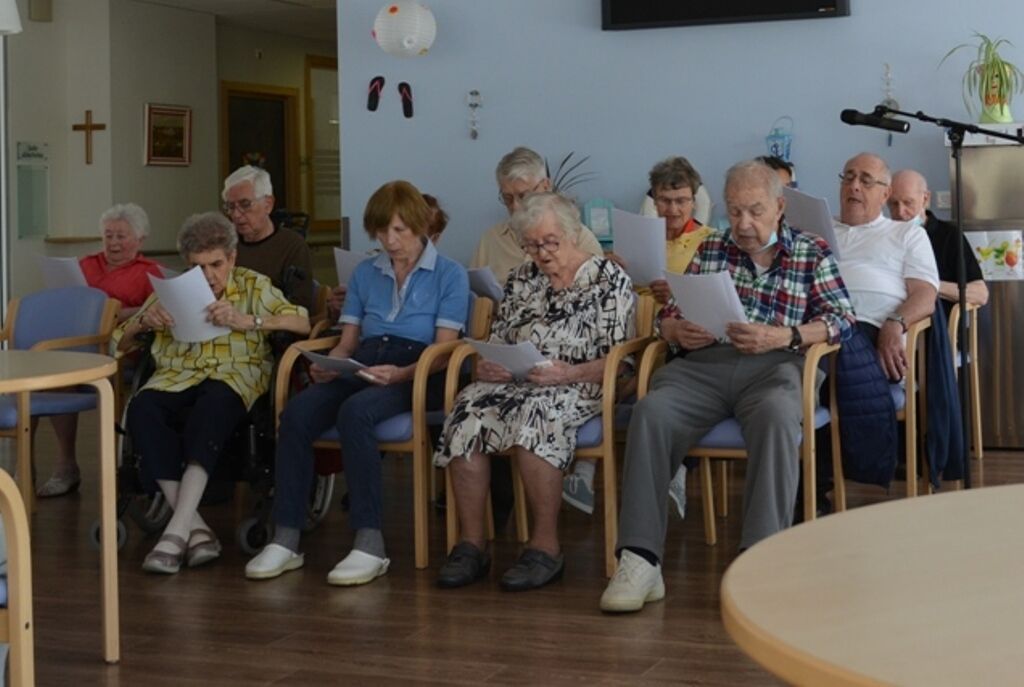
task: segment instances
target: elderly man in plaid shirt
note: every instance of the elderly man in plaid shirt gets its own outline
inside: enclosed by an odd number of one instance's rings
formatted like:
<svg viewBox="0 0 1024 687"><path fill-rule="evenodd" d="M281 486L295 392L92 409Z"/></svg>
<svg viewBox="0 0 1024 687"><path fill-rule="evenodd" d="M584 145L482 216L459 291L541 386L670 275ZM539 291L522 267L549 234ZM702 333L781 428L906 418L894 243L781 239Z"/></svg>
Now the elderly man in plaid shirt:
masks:
<svg viewBox="0 0 1024 687"><path fill-rule="evenodd" d="M748 450L741 549L791 525L799 476L798 448L801 426L802 347L819 342L838 342L850 335L854 322L853 308L835 261L824 240L792 230L783 220L784 200L779 177L763 163L753 161L738 163L727 172L725 198L731 228L706 237L688 269L693 274L729 271L750 322L728 324L726 341L719 341L698 324L686 320L672 301L658 314L658 333L675 350L685 352L654 373L649 394L634 408L627 436L618 545L620 558L616 572L601 599L601 610L613 612L635 611L665 596L661 570L668 516L667 503L673 458L681 457L718 422L732 416L740 422Z"/></svg>

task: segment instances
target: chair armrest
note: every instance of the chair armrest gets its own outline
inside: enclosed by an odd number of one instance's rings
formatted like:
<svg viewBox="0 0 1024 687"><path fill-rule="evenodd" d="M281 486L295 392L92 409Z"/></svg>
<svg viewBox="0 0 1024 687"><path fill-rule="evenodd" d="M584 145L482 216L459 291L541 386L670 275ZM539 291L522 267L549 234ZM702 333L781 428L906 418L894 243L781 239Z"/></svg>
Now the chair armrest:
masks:
<svg viewBox="0 0 1024 687"><path fill-rule="evenodd" d="M91 345L99 347L109 343L110 333L106 334L100 334L57 338L40 341L33 345L30 350L39 351L56 350Z"/></svg>
<svg viewBox="0 0 1024 687"><path fill-rule="evenodd" d="M277 430L280 420L280 416L287 401L291 375L295 364L305 351L318 351L332 349L340 340L340 336L332 336L294 342L284 353L279 362L274 387L274 400L275 431Z"/></svg>
<svg viewBox="0 0 1024 687"><path fill-rule="evenodd" d="M450 414L454 406L454 401L459 391L460 373L462 367L466 360L478 355L476 351L470 344L459 342L460 345L453 350L448 361L444 400L444 411L446 415Z"/></svg>
<svg viewBox="0 0 1024 687"><path fill-rule="evenodd" d="M802 386L802 403L804 422L804 431L813 431L815 409L818 405L816 376L821 360L828 356L832 356L834 364L835 355L840 349L840 344L817 343L809 346L805 353ZM832 398L834 393L830 395L830 407ZM831 384L834 392L835 384ZM829 408L834 412L835 408Z"/></svg>
<svg viewBox="0 0 1024 687"><path fill-rule="evenodd" d="M644 397L648 391L651 377L656 369L663 364L668 350L668 346L666 342L662 340L653 340L644 351L641 360L637 376L638 380L637 393L638 400Z"/></svg>
<svg viewBox="0 0 1024 687"><path fill-rule="evenodd" d="M456 339L451 341L431 344L422 352L416 364L412 391L413 399L412 410L414 426L414 439L419 431L426 432L426 412L427 388L432 368L437 361L447 358L445 365L450 363L452 353L464 345L462 341ZM435 372L441 372L439 367Z"/></svg>

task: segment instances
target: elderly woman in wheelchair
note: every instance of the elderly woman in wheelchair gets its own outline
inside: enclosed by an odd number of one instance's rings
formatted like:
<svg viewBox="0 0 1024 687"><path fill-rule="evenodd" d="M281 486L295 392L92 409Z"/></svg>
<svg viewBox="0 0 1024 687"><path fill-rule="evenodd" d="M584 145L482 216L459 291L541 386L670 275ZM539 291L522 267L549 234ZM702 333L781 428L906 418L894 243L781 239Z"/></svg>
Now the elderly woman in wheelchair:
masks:
<svg viewBox="0 0 1024 687"><path fill-rule="evenodd" d="M330 353L331 358L351 358L366 366L357 371L333 372L313 364L311 371L314 383L289 401L281 417L275 465L274 540L247 564L245 574L248 579L269 579L303 566L304 558L299 549L300 530L305 522L314 472L313 442L333 426L338 429L350 502L350 525L356 533L351 552L332 569L326 579L330 585L349 586L367 583L386 573L389 565L382 533L381 459L374 430L378 423L412 409L412 386L418 359L430 344L457 340L466 319L469 295L467 272L457 263L440 255L426 236L432 213L419 191L407 181L393 181L379 188L368 201L364 214L364 229L381 244L382 253L359 264L350 280L340 320L342 331L339 343ZM443 389L441 375L435 375L428 387L428 405L440 406Z"/></svg>
<svg viewBox="0 0 1024 687"><path fill-rule="evenodd" d="M144 482L156 482L174 512L155 548L146 556L142 568L153 573L176 574L184 563L193 568L218 558L222 547L197 510L210 475L221 456L227 439L259 396L267 392L273 366L267 333L279 330L304 335L310 330L306 309L288 302L267 276L235 265L237 235L231 223L217 212L188 217L178 235L178 250L189 265L200 268L217 300L206 308L207 321L232 331L203 342L182 342L172 337L173 318L153 295L114 333L113 341L121 353L135 347L138 334L151 331L155 334L150 349L155 365L154 373L130 403L127 414L127 428L139 457Z"/></svg>

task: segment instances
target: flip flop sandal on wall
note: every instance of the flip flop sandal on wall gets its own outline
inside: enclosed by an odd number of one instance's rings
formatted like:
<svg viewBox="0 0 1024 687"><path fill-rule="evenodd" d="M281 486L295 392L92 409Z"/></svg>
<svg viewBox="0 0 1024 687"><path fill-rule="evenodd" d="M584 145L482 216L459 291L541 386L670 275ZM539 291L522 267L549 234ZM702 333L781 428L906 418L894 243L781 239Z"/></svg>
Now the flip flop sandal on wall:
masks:
<svg viewBox="0 0 1024 687"><path fill-rule="evenodd" d="M383 76L375 76L369 81L367 108L371 112L377 110L381 93L384 86L385 80Z"/></svg>
<svg viewBox="0 0 1024 687"><path fill-rule="evenodd" d="M413 97L410 85L406 82L401 82L398 86L398 91L401 97L402 103L402 108L405 118L413 118Z"/></svg>

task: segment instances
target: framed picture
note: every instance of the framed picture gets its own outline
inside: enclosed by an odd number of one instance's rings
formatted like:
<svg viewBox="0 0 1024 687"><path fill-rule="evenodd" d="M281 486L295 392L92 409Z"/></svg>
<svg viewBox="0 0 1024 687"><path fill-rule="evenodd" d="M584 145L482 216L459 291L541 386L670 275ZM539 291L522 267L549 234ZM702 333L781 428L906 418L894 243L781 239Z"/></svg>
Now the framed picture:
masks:
<svg viewBox="0 0 1024 687"><path fill-rule="evenodd" d="M191 121L192 111L190 107L152 104L145 104L145 164L149 166L188 166L191 162Z"/></svg>

